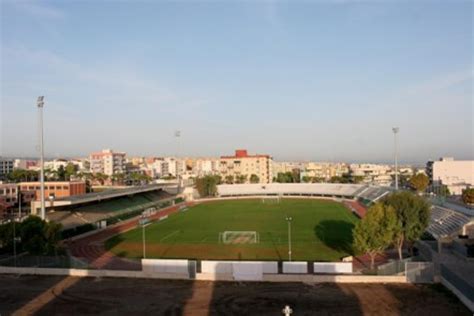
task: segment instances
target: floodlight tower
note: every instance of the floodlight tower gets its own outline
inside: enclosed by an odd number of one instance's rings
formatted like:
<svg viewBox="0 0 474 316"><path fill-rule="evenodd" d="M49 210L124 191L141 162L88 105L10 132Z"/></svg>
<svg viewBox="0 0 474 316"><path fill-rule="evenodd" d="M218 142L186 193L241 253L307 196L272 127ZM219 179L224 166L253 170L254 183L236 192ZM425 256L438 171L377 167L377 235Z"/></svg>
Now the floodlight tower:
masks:
<svg viewBox="0 0 474 316"><path fill-rule="evenodd" d="M398 190L398 148L398 136L399 128L397 127L393 127L392 130L394 134L394 153L395 171L395 190Z"/></svg>
<svg viewBox="0 0 474 316"><path fill-rule="evenodd" d="M176 130L174 134L174 136L176 140L176 174L178 183L177 188L177 193L178 195L180 191L181 183L179 169L179 164L178 160L179 152L179 140L181 136L181 132L180 130Z"/></svg>
<svg viewBox="0 0 474 316"><path fill-rule="evenodd" d="M37 100L38 113L39 125L39 129L40 163L40 191L41 213L41 218L45 221L45 195L44 172L44 149L43 126L43 112L44 100L44 96L39 96Z"/></svg>

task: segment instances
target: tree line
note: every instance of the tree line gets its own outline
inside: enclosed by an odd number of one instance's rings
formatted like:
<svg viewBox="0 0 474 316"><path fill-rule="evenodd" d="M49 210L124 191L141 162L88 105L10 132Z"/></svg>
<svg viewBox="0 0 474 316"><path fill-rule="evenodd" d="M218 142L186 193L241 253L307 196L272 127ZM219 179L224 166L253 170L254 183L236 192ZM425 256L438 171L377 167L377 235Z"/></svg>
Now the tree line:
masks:
<svg viewBox="0 0 474 316"><path fill-rule="evenodd" d="M60 246L62 224L54 222L48 222L36 216L31 215L20 223L15 222L11 222L0 225L0 253L11 253L14 248L14 241L18 253L23 252L27 252L33 255L55 255L61 251Z"/></svg>
<svg viewBox="0 0 474 316"><path fill-rule="evenodd" d="M422 197L406 191L393 193L380 202L376 203L369 208L365 216L356 225L353 231L354 245L354 250L360 253L365 253L369 255L371 262L371 269L373 269L375 257L379 254L383 253L389 247L394 246L398 252L399 260L403 259L403 246L407 244L412 253L414 242L420 238L428 226L430 217L430 204Z"/></svg>

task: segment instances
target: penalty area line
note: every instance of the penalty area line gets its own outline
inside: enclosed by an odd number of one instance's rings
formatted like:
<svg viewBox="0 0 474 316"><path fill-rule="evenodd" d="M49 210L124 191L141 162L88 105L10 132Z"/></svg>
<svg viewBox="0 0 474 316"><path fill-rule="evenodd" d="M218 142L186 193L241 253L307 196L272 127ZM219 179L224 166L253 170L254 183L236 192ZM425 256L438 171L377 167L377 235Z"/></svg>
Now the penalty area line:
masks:
<svg viewBox="0 0 474 316"><path fill-rule="evenodd" d="M179 230L175 230L177 231L174 231L160 239L160 242L174 235L174 234L179 233Z"/></svg>

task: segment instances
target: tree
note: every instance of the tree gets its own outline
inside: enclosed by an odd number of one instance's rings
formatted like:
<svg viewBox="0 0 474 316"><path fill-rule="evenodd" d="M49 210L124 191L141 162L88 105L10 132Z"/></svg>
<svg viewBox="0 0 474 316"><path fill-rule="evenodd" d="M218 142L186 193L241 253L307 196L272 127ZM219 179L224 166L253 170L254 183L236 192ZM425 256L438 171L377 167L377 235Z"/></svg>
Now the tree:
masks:
<svg viewBox="0 0 474 316"><path fill-rule="evenodd" d="M65 179L69 181L71 180L71 177L76 176L78 170L77 165L72 164L74 163L69 163L66 165L65 172Z"/></svg>
<svg viewBox="0 0 474 316"><path fill-rule="evenodd" d="M21 182L36 181L39 179L39 175L37 171L31 170L19 169L15 169L7 175L7 179L13 182Z"/></svg>
<svg viewBox="0 0 474 316"><path fill-rule="evenodd" d="M370 207L365 217L360 221L356 225L353 232L354 238L354 248L358 251L369 255L371 262L371 269L373 269L376 255L381 253L392 244L394 235L397 228L397 219L395 211L392 207L377 203Z"/></svg>
<svg viewBox="0 0 474 316"><path fill-rule="evenodd" d="M411 177L409 181L409 184L412 189L419 193L422 192L424 192L427 188L429 184L429 178L424 174L420 173Z"/></svg>
<svg viewBox="0 0 474 316"><path fill-rule="evenodd" d="M390 195L381 201L384 205L393 207L396 212L398 225L399 225L399 231L393 242L397 248L400 260L403 259L402 252L403 246L405 242L413 243L415 241L419 239L428 226L430 217L430 205L425 199L410 192L398 192L390 194Z"/></svg>
<svg viewBox="0 0 474 316"><path fill-rule="evenodd" d="M47 222L36 216L31 215L20 224L19 234L21 237L21 245L23 250L35 255L47 255L56 254L59 247L60 238L61 238L60 232L62 228L61 224L54 222Z"/></svg>
<svg viewBox="0 0 474 316"><path fill-rule="evenodd" d="M302 182L307 183L313 182L312 181L313 178L308 176L307 176L303 176L302 178Z"/></svg>
<svg viewBox="0 0 474 316"><path fill-rule="evenodd" d="M59 247L59 243L61 239L61 234L62 224L54 222L49 222L44 224L43 233L46 240L45 249L45 253L48 254L57 254L58 249Z"/></svg>
<svg viewBox="0 0 474 316"><path fill-rule="evenodd" d="M98 181L101 185L104 185L106 180L109 178L108 175L107 175L103 173L97 173L93 175L93 178Z"/></svg>
<svg viewBox="0 0 474 316"><path fill-rule="evenodd" d="M247 175L244 175L240 174L242 175L237 175L235 179L235 183L240 184L242 184L246 182L247 180Z"/></svg>
<svg viewBox="0 0 474 316"><path fill-rule="evenodd" d="M256 174L252 174L250 177L250 182L253 183L259 183L260 179L259 178Z"/></svg>
<svg viewBox="0 0 474 316"><path fill-rule="evenodd" d="M280 172L277 174L276 181L276 182L281 183L293 183L294 181L294 176L293 172L286 172L284 173Z"/></svg>
<svg viewBox="0 0 474 316"><path fill-rule="evenodd" d="M40 217L34 216L30 216L21 223L20 233L23 249L31 254L36 255L40 255L44 253L46 249L46 240L44 236L44 230L45 222Z"/></svg>
<svg viewBox="0 0 474 316"><path fill-rule="evenodd" d="M467 188L462 191L462 199L464 203L469 205L470 204L474 204L474 188Z"/></svg>
<svg viewBox="0 0 474 316"><path fill-rule="evenodd" d="M56 173L57 175L57 180L60 181L66 181L66 171L63 165L60 165Z"/></svg>
<svg viewBox="0 0 474 316"><path fill-rule="evenodd" d="M314 183L323 183L325 182L325 178L321 177L312 177L311 182Z"/></svg>
<svg viewBox="0 0 474 316"><path fill-rule="evenodd" d="M227 175L225 178L225 183L228 184L233 184L234 182L234 176L230 175Z"/></svg>
<svg viewBox="0 0 474 316"><path fill-rule="evenodd" d="M112 183L114 184L123 185L123 183L125 179L125 174L123 173L116 173L111 176Z"/></svg>
<svg viewBox="0 0 474 316"><path fill-rule="evenodd" d="M445 197L451 195L450 191L447 185L441 185L439 188L439 195Z"/></svg>
<svg viewBox="0 0 474 316"><path fill-rule="evenodd" d="M200 196L202 197L206 197L215 196L217 193L217 185L220 177L218 176L207 175L207 176L197 178L195 182L196 186L196 188L198 191Z"/></svg>

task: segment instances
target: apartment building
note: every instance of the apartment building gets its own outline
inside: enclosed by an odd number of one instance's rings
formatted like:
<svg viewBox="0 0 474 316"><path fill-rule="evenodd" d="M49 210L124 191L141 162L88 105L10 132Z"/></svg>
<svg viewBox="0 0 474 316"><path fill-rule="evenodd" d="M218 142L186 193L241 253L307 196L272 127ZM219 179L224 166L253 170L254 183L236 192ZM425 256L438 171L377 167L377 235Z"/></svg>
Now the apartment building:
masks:
<svg viewBox="0 0 474 316"><path fill-rule="evenodd" d="M252 174L258 175L259 183L268 183L272 182L272 158L268 155L248 155L247 150L241 149L235 151L235 156L222 156L220 159L220 173L223 178L230 176L234 177L234 179L241 175L246 176L246 182L249 182Z"/></svg>
<svg viewBox="0 0 474 316"><path fill-rule="evenodd" d="M193 160L191 166L193 174L200 177L202 176L211 175L215 175L220 173L220 159L218 158L198 158Z"/></svg>
<svg viewBox="0 0 474 316"><path fill-rule="evenodd" d="M126 153L122 152L115 152L109 149L105 149L100 152L90 154L90 171L93 173L103 173L110 176L114 174L121 173L125 173L126 169L125 159Z"/></svg>
<svg viewBox="0 0 474 316"><path fill-rule="evenodd" d="M353 176L358 176L363 177L363 183L382 185L380 186L390 186L393 180L391 175L392 171L392 167L388 165L376 164L351 164L350 167Z"/></svg>
<svg viewBox="0 0 474 316"><path fill-rule="evenodd" d="M5 179L9 173L13 171L14 167L14 160L12 159L0 157L0 180Z"/></svg>
<svg viewBox="0 0 474 316"><path fill-rule="evenodd" d="M436 161L429 161L426 166L426 173L430 180L430 184L434 190L441 185L446 185L451 193L457 195L462 194L462 190L468 187L474 187L474 160L457 161L450 157L444 157Z"/></svg>
<svg viewBox="0 0 474 316"><path fill-rule="evenodd" d="M319 162L310 162L305 165L304 172L301 174L305 176L319 178L323 179L327 181L336 176L340 177L344 174L348 173L349 169L347 164L343 163Z"/></svg>
<svg viewBox="0 0 474 316"><path fill-rule="evenodd" d="M9 204L7 205L12 206L18 202L18 188L17 184L3 183L5 184L0 184L0 197L4 203Z"/></svg>
<svg viewBox="0 0 474 316"><path fill-rule="evenodd" d="M14 162L14 168L19 169L27 169L36 168L38 164L37 160L19 159L15 159Z"/></svg>

